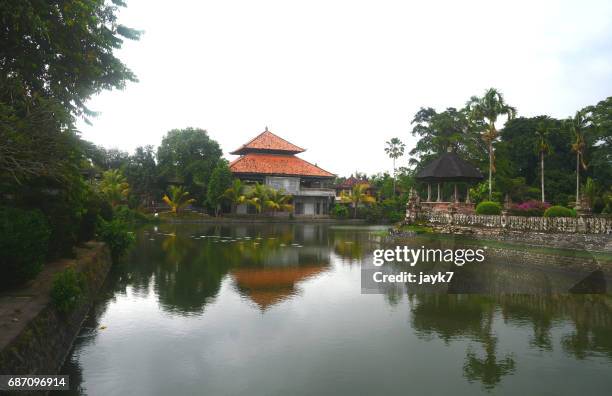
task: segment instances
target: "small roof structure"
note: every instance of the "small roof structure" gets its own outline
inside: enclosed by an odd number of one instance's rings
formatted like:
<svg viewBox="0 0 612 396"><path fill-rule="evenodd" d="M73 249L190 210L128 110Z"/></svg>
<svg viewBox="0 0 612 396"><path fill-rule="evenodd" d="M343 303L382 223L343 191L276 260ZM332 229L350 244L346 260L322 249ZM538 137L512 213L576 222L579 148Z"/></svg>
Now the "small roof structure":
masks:
<svg viewBox="0 0 612 396"><path fill-rule="evenodd" d="M415 177L417 180L427 182L436 182L453 181L457 182L478 181L483 179L484 177L480 170L475 166L459 157L455 152L447 152L436 159L428 163L419 171Z"/></svg>
<svg viewBox="0 0 612 396"><path fill-rule="evenodd" d="M369 182L367 180L363 179L359 179L351 175L351 176L341 183L336 186L337 189L349 189L353 187L354 185L363 184L367 184L369 188L370 187L371 187Z"/></svg>
<svg viewBox="0 0 612 396"><path fill-rule="evenodd" d="M267 126L263 132L240 147L229 154L242 155L255 152L260 152L286 154L297 154L305 151L305 149L295 145L269 131Z"/></svg>

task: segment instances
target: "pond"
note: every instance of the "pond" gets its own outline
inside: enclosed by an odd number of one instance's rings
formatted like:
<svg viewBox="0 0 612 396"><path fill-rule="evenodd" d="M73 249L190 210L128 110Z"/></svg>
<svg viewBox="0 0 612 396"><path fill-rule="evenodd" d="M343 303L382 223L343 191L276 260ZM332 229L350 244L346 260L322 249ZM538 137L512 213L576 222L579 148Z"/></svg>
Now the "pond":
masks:
<svg viewBox="0 0 612 396"><path fill-rule="evenodd" d="M494 296L472 294L406 293L361 294L361 267L371 251L381 244L381 228L313 224L223 225L162 225L143 229L137 232L137 242L122 264L113 269L61 372L70 375L72 394L113 395L361 395L447 394L462 395L489 394L608 394L612 388L612 300L609 295L579 295L507 294Z"/></svg>

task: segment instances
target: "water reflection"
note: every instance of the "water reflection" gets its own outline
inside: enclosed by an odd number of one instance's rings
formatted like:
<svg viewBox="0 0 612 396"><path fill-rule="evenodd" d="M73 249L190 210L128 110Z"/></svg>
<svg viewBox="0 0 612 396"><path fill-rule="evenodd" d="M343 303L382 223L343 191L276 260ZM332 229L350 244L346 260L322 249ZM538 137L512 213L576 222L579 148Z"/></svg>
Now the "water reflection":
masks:
<svg viewBox="0 0 612 396"><path fill-rule="evenodd" d="M407 289L390 289L383 295L360 294L360 269L381 242L376 230L313 225L267 225L165 225L139 231L136 245L123 264L112 269L99 300L86 322L62 371L71 375L72 394L294 394L323 394L333 388L335 394L404 394L407 388L419 393L448 394L504 393L510 386L515 394L568 393L562 384L542 384L528 376L553 361L573 371L585 392L612 386L612 378L596 375L612 366L612 299L611 295L449 294L417 293ZM456 289L469 278L481 288L495 279L494 291L513 283L535 285L563 282L531 270L514 270L491 263L492 267L478 273L466 268L451 287ZM144 391L131 376L150 381L151 387ZM383 393L371 376L389 381ZM397 367L411 367L400 375L394 375ZM444 382L435 376L444 372ZM431 246L447 243L432 241Z"/></svg>
<svg viewBox="0 0 612 396"><path fill-rule="evenodd" d="M498 348L499 337L494 329L496 319L508 325L519 327L530 327L533 331L528 343L537 349L550 352L554 350L553 333L561 327L560 347L564 353L580 360L590 357L606 357L612 361L612 295L509 295L487 296L476 295L410 294L409 299L411 307L411 325L420 339L429 340L435 337L442 339L447 344L458 342L465 346L464 376L469 381L478 381L487 389L492 389L499 384L504 376L510 375L517 369L514 353L499 353ZM481 353L476 350L474 343L480 344Z"/></svg>

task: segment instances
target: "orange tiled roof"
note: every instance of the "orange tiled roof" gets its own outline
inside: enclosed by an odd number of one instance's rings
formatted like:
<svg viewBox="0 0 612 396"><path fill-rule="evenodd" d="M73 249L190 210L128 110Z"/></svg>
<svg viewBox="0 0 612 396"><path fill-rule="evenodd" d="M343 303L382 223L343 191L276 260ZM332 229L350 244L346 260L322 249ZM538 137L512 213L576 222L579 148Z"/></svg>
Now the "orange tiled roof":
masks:
<svg viewBox="0 0 612 396"><path fill-rule="evenodd" d="M239 155L254 151L280 151L290 153L299 153L306 150L293 144L270 132L266 126L266 130L239 148L229 154L234 154Z"/></svg>
<svg viewBox="0 0 612 396"><path fill-rule="evenodd" d="M326 177L334 177L334 174L326 171L298 157L291 155L280 155L260 153L248 153L230 163L230 169L232 173L258 174L277 175L305 176Z"/></svg>
<svg viewBox="0 0 612 396"><path fill-rule="evenodd" d="M355 177L351 175L351 176L342 183L341 183L336 187L339 188L352 188L354 185L359 184L367 184L369 188L370 184L367 180L355 178Z"/></svg>

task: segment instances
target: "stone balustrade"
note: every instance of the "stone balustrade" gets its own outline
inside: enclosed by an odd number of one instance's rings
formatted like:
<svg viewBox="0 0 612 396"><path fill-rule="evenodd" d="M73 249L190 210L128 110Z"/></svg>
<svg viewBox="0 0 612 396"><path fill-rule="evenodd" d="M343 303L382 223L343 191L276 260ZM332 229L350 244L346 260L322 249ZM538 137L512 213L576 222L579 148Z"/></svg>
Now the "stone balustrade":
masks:
<svg viewBox="0 0 612 396"><path fill-rule="evenodd" d="M526 231L560 233L612 234L612 218L589 216L582 216L575 218L564 217L554 218L513 216L501 215L485 215L454 213L447 213L436 211L423 211L418 213L417 219L425 221L432 224L447 225L470 226L490 228L499 228L517 231Z"/></svg>

